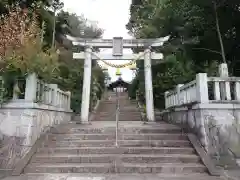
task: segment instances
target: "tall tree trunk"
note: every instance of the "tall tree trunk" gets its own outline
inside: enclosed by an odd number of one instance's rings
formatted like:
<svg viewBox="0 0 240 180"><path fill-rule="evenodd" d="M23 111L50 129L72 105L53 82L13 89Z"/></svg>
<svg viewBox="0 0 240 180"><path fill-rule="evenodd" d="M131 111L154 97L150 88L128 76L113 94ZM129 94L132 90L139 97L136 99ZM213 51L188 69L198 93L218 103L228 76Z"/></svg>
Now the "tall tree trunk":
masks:
<svg viewBox="0 0 240 180"><path fill-rule="evenodd" d="M56 27L56 10L54 10L54 14L53 23L53 28L52 41L52 48L56 47L55 46L55 41Z"/></svg>
<svg viewBox="0 0 240 180"><path fill-rule="evenodd" d="M43 46L44 39L45 27L45 22L43 20L41 28L41 46Z"/></svg>
<svg viewBox="0 0 240 180"><path fill-rule="evenodd" d="M215 19L216 24L216 28L218 35L219 40L221 49L221 53L223 62L226 63L226 59L224 47L221 33L219 24L219 20L217 10L217 5L215 1L213 3L214 7Z"/></svg>

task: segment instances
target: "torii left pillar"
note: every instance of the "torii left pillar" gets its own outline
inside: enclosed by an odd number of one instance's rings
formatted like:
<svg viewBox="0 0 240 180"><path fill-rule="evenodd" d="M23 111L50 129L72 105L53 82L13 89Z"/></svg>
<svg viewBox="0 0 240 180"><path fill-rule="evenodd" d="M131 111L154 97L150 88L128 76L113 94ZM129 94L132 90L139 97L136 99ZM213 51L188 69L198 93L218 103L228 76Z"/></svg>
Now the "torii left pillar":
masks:
<svg viewBox="0 0 240 180"><path fill-rule="evenodd" d="M84 69L83 84L82 95L81 112L81 123L86 124L90 123L89 122L89 113L90 97L91 79L92 60L92 48L89 46L88 45L85 49L85 54Z"/></svg>

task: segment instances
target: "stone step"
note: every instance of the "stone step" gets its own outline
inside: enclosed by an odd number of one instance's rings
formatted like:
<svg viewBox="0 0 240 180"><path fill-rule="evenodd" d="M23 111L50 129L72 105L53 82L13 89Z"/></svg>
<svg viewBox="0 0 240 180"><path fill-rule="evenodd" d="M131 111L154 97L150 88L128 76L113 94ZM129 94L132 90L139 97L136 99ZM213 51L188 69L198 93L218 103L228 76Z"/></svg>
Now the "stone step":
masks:
<svg viewBox="0 0 240 180"><path fill-rule="evenodd" d="M68 163L70 164L64 163L55 163L57 164L49 163L40 163L42 164L36 163L32 163L26 167L24 171L24 173L110 173L114 172L114 166L110 163L84 163L80 164Z"/></svg>
<svg viewBox="0 0 240 180"><path fill-rule="evenodd" d="M171 154L157 155L153 155L145 154L147 155L141 154L137 154L139 155L123 155L119 157L121 162L132 163L198 163L200 162L200 158L198 156L194 155L189 155Z"/></svg>
<svg viewBox="0 0 240 180"><path fill-rule="evenodd" d="M143 146L152 147L191 147L191 143L189 141L185 140L126 140L128 141L123 140L119 140L118 142L119 146L128 147L145 147ZM110 147L115 145L115 140L77 140L75 141L48 141L48 142L44 144L44 147L88 147Z"/></svg>
<svg viewBox="0 0 240 180"><path fill-rule="evenodd" d="M111 106L107 107L104 109L100 108L96 110L97 115L98 114L102 112L106 112L105 113L106 114L111 114L116 113L116 107L115 106L113 107L114 106L109 107ZM103 114L105 114L103 113L101 113Z"/></svg>
<svg viewBox="0 0 240 180"><path fill-rule="evenodd" d="M119 117L118 121L141 121L141 117L140 116L138 117L131 117L133 118L125 117ZM111 118L107 117L102 117L98 118L96 117L94 121L116 121L115 117L109 117Z"/></svg>
<svg viewBox="0 0 240 180"><path fill-rule="evenodd" d="M119 164L103 163L40 163L32 163L26 167L24 172L27 173L170 173L205 173L206 171L206 167L198 163L156 163L152 164L146 163L137 164L133 163L123 163Z"/></svg>
<svg viewBox="0 0 240 180"><path fill-rule="evenodd" d="M119 121L141 121L141 116L139 117L135 117L129 118L130 117L126 118L128 117L123 117L121 118L120 116Z"/></svg>
<svg viewBox="0 0 240 180"><path fill-rule="evenodd" d="M104 102L100 104L99 109L104 109L102 110L106 109L107 111L107 107L111 108L115 108L116 110L117 104L116 102Z"/></svg>
<svg viewBox="0 0 240 180"><path fill-rule="evenodd" d="M176 126L163 125L158 127L141 128L135 127L137 128L132 127L134 128L119 128L119 132L131 134L131 133L133 134L138 133L136 134L147 133L145 134L150 133L179 133L181 132L181 128L180 128Z"/></svg>
<svg viewBox="0 0 240 180"><path fill-rule="evenodd" d="M123 108L127 107L126 108L130 107L131 108L136 108L134 109L138 108L138 107L137 103L131 103L124 101L126 102L122 101L122 103L120 100L119 106L122 106ZM100 105L103 105L101 106L99 107L101 108L105 108L107 106L114 105L112 104L116 105L117 105L117 104L116 100L112 100L114 101L105 101L100 103Z"/></svg>
<svg viewBox="0 0 240 180"><path fill-rule="evenodd" d="M120 120L121 118L124 119L129 119L133 118L133 119L141 117L141 114L139 113L137 114L127 115L123 114L119 114L118 118L119 116ZM97 118L101 119L106 118L110 118L111 117L116 118L116 114L103 115L95 114Z"/></svg>
<svg viewBox="0 0 240 180"><path fill-rule="evenodd" d="M99 108L112 107L110 106L114 107L112 106L116 107L117 105L117 104L116 100L112 100L114 101L109 101L101 102Z"/></svg>
<svg viewBox="0 0 240 180"><path fill-rule="evenodd" d="M133 104L123 103L121 104L119 104L120 110L124 110L131 111L133 110L134 111L138 109L138 108L137 104ZM113 102L111 103L102 103L100 107L99 105L99 109L103 109L104 110L105 108L106 112L108 111L107 107L114 108L118 107L117 106L117 103Z"/></svg>
<svg viewBox="0 0 240 180"><path fill-rule="evenodd" d="M97 125L94 126L90 125L81 125L73 123L61 125L56 128L51 128L51 133L56 134L70 134L74 133L87 134L102 134L115 133L116 128L116 124L115 122L105 121L107 122L102 122L98 124L97 122L92 123ZM132 134L151 133L166 133L170 134L177 133L182 133L181 129L177 126L164 123L157 123L153 124L149 123L143 125L143 122L139 121L137 122L129 121L128 123L130 127L123 127L120 121L119 128L119 132L122 133ZM107 126L103 126L104 123L108 124Z"/></svg>
<svg viewBox="0 0 240 180"><path fill-rule="evenodd" d="M139 115L140 113L140 112L136 110L137 111L126 112L122 111L121 110L119 115ZM109 115L111 114L111 112L97 112L98 115L104 115L102 116ZM113 112L115 112L114 110Z"/></svg>
<svg viewBox="0 0 240 180"><path fill-rule="evenodd" d="M127 117L131 118L129 117L141 116L141 113L140 112L130 113L129 114L124 112L122 112L118 115L121 116Z"/></svg>
<svg viewBox="0 0 240 180"><path fill-rule="evenodd" d="M122 117L120 118L119 116L118 121L141 121L141 117L140 116L138 117L134 117L130 118ZM111 121L115 122L116 120L116 118L114 117L103 117L97 118L97 117L93 120L96 121Z"/></svg>
<svg viewBox="0 0 240 180"><path fill-rule="evenodd" d="M123 115L119 115L118 118L121 119L128 119L128 121L132 121L132 119L138 119L139 122L141 120L138 118L141 118L141 114L126 115L122 114ZM100 120L101 119L106 119L113 118L115 121L116 117L116 114L106 115L102 115L96 114L95 117Z"/></svg>
<svg viewBox="0 0 240 180"><path fill-rule="evenodd" d="M117 107L117 103L113 102L115 103L104 103L100 104L98 108L97 107L97 111L102 110L102 112L109 112L109 110L114 110L115 108L115 111Z"/></svg>
<svg viewBox="0 0 240 180"><path fill-rule="evenodd" d="M188 140L188 139L187 135L183 134L175 134L159 133L149 133L145 134L119 134L119 139L128 140Z"/></svg>
<svg viewBox="0 0 240 180"><path fill-rule="evenodd" d="M120 109L120 114L125 115L136 115L140 114L140 111L136 110L134 111L130 110L132 111L121 111Z"/></svg>
<svg viewBox="0 0 240 180"><path fill-rule="evenodd" d="M187 135L181 134L168 134L164 133L160 134L154 133L156 134L152 134L148 133L150 134L119 134L118 137L119 140L188 140ZM109 134L79 134L75 133L77 134L49 134L47 137L48 140L56 141L61 140L95 140L93 139L102 140L116 140L115 133Z"/></svg>
<svg viewBox="0 0 240 180"><path fill-rule="evenodd" d="M113 104L108 104L101 107L101 105L97 110L97 111L102 112L109 112L113 110L116 110L117 106L117 104L111 103Z"/></svg>
<svg viewBox="0 0 240 180"><path fill-rule="evenodd" d="M166 125L164 124L158 127L148 127L142 128L144 127L127 128L119 127L119 132L131 134L149 133L179 133L181 132L181 128L178 127L173 125ZM116 128L115 127L103 128L99 128L77 127L76 128L72 128L68 129L68 133L81 133L85 134L102 133L111 133L115 132ZM64 131L55 131L60 133L64 133Z"/></svg>
<svg viewBox="0 0 240 180"><path fill-rule="evenodd" d="M80 155L58 154L51 154L53 155L45 154L37 154L32 158L31 162L34 163L112 163L117 160L117 161L129 163L197 163L201 162L199 157L195 155L171 154L156 155L152 154L103 154L100 156L97 154L86 154Z"/></svg>
<svg viewBox="0 0 240 180"><path fill-rule="evenodd" d="M141 121L141 116L132 117L128 117L122 116L123 117L118 117L118 121ZM96 115L96 120L99 121L107 121L111 120L112 121L116 121L116 117L115 116L97 117Z"/></svg>
<svg viewBox="0 0 240 180"><path fill-rule="evenodd" d="M144 147L142 146L151 147L191 147L191 143L189 141L185 140L122 140L124 141L120 140L118 142L120 146L129 147Z"/></svg>
<svg viewBox="0 0 240 180"><path fill-rule="evenodd" d="M120 119L129 119L130 122L132 120L130 119L135 119L141 117L141 114L140 113L138 114L129 115L121 114L117 117ZM100 119L108 118L112 118L111 117L115 119L116 118L116 114L104 115L102 115L96 114L96 117Z"/></svg>
<svg viewBox="0 0 240 180"><path fill-rule="evenodd" d="M57 147L110 147L115 145L115 141L113 140L73 140L71 141L49 141L44 144L44 147L50 147L48 148Z"/></svg>
<svg viewBox="0 0 240 180"><path fill-rule="evenodd" d="M137 116L141 116L141 113L139 112L132 112L134 113L126 112L120 112L119 116L123 116L128 117L129 116L131 117L134 116L132 117Z"/></svg>
<svg viewBox="0 0 240 180"><path fill-rule="evenodd" d="M40 180L59 180L59 178L62 180L114 180L194 180L225 180L225 178L221 177L209 176L209 174L205 173L180 173L176 174L174 173L144 174L133 173L129 174L124 173L118 174L114 173L110 174L100 174L96 173L92 174L86 173L62 173L60 174L56 173L52 174L44 173L28 173L24 175L23 174L23 179L31 180L35 179Z"/></svg>
<svg viewBox="0 0 240 180"><path fill-rule="evenodd" d="M109 104L113 103L117 104L117 102L118 98L113 96L111 98L103 100L101 103L104 104Z"/></svg>
<svg viewBox="0 0 240 180"><path fill-rule="evenodd" d="M115 133L109 134L79 134L75 133L77 134L50 134L47 136L47 140L56 141L66 140L70 141L73 140L73 141L80 140L113 140L117 139L115 137Z"/></svg>
<svg viewBox="0 0 240 180"><path fill-rule="evenodd" d="M120 108L120 113L131 115L129 114L139 114L140 113L139 109L135 108L131 109L129 109L125 108L127 109L123 108L121 110Z"/></svg>
<svg viewBox="0 0 240 180"><path fill-rule="evenodd" d="M139 112L139 109L135 107L128 108L124 107L120 107L120 111L119 109L120 112L128 113L131 114L129 113L134 113ZM97 110L97 112L99 112L101 114L105 114L111 112L110 110L116 110L116 107L114 106L112 106L108 108L98 108L103 110L101 111Z"/></svg>
<svg viewBox="0 0 240 180"><path fill-rule="evenodd" d="M207 171L206 167L198 163L153 163L155 164L145 163L138 164L132 163L122 163L118 170L119 173L203 173Z"/></svg>
<svg viewBox="0 0 240 180"><path fill-rule="evenodd" d="M96 110L96 114L100 114L101 112L101 115L107 115L116 113L116 108L114 107L115 108L111 107L105 107L108 109L98 109ZM103 113L104 112L106 113Z"/></svg>
<svg viewBox="0 0 240 180"><path fill-rule="evenodd" d="M118 147L120 148L112 147L60 147L56 148L42 148L38 149L38 153L47 154L53 154L57 153L64 154L66 153L70 155L73 154L77 155L80 154L184 154L194 154L195 150L191 147Z"/></svg>

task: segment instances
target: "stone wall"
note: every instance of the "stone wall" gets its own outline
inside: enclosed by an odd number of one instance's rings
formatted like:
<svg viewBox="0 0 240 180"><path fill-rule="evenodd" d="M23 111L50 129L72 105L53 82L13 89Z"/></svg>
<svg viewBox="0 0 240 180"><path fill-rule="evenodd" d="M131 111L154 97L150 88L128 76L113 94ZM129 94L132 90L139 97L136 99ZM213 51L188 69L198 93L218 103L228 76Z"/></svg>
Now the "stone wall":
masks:
<svg viewBox="0 0 240 180"><path fill-rule="evenodd" d="M231 161L232 158L238 159L240 152L240 104L228 104L210 103L208 104L198 104L186 106L179 107L168 109L161 113L162 119L172 123L177 124L183 127L187 131L196 134L200 141L202 145L211 157L215 159L217 164L229 164L230 162L220 162L224 159L230 159L227 161Z"/></svg>
<svg viewBox="0 0 240 180"><path fill-rule="evenodd" d="M0 168L7 169L13 169L17 162L25 156L30 150L42 133L44 133L52 127L56 126L63 123L68 123L70 120L72 115L70 110L67 110L48 105L34 103L32 102L27 102L23 100L17 100L4 105L0 110L0 139L3 143L3 147L0 151Z"/></svg>

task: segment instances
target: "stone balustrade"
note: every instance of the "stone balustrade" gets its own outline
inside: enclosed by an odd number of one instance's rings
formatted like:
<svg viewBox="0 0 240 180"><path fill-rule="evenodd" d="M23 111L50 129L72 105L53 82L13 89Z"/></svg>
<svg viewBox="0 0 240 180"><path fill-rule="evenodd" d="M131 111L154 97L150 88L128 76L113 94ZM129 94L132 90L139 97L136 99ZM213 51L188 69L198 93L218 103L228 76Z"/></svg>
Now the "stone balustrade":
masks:
<svg viewBox="0 0 240 180"><path fill-rule="evenodd" d="M236 158L240 157L240 83L240 77L229 77L226 63L219 66L219 77L208 77L206 73L201 73L197 74L195 80L183 85L184 84L177 85L175 89L165 92L165 110L159 113L163 120L177 124L183 127L187 131L197 135L202 145L209 154L220 162L222 157L229 156L233 156ZM227 157L227 159L232 159L231 157Z"/></svg>
<svg viewBox="0 0 240 180"><path fill-rule="evenodd" d="M177 106L181 106L179 105L186 104L196 102L197 102L198 99L197 94L197 85L196 80L195 80L183 85L181 84L177 85L176 89L173 89L175 90L165 92L165 107L167 108Z"/></svg>
<svg viewBox="0 0 240 180"><path fill-rule="evenodd" d="M13 94L13 99L6 103L1 106L0 111L0 139L3 143L4 151L0 153L0 168L7 169L14 169L19 160L23 159L26 155L31 149L41 135L47 132L51 128L63 124L68 123L71 119L72 112L70 106L71 93L60 90L56 84L49 84L45 83L37 78L36 74L29 74L26 79L24 98L20 99L17 94Z"/></svg>
<svg viewBox="0 0 240 180"><path fill-rule="evenodd" d="M26 79L25 98L23 98L27 101L34 101L43 104L52 106L69 110L70 108L71 92L68 91L66 92L59 89L57 84L48 84L41 80L37 79L36 75L34 74L30 74Z"/></svg>
<svg viewBox="0 0 240 180"><path fill-rule="evenodd" d="M165 92L165 108L175 107L177 106L186 105L192 103L240 103L240 77L207 77L207 73L200 73L196 75L196 79L188 83L183 85L181 84L177 85L175 89L170 91Z"/></svg>

